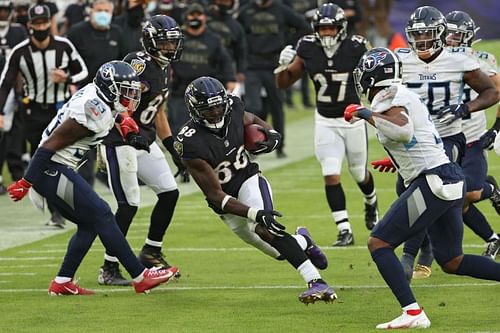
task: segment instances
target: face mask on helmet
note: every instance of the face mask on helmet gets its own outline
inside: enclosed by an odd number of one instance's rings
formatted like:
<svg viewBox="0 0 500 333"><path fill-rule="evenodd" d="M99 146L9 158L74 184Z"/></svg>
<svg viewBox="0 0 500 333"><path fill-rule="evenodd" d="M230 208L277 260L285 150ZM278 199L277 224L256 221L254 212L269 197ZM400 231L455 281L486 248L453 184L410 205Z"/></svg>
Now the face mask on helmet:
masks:
<svg viewBox="0 0 500 333"><path fill-rule="evenodd" d="M440 50L441 50L445 43L445 38L447 33L446 22L444 16L438 10L433 7L427 6L419 7L413 14L412 14L405 30L409 45L419 57L425 59L430 57Z"/></svg>
<svg viewBox="0 0 500 333"><path fill-rule="evenodd" d="M335 53L338 48L340 43L347 37L347 21L343 10L339 7L333 4L325 4L318 10L313 18L312 25L315 36L320 42L327 55L330 57Z"/></svg>
<svg viewBox="0 0 500 333"><path fill-rule="evenodd" d="M117 97L113 104L116 111L120 113L125 112L132 114L136 110L139 105L141 96L141 86L140 82L136 81L124 81L117 84L117 88L113 88L118 90Z"/></svg>
<svg viewBox="0 0 500 333"><path fill-rule="evenodd" d="M474 43L475 35L479 28L475 26L475 23L472 19L467 13L460 11L453 11L446 15L447 27L448 33L446 37L446 44L449 46L455 47L459 46L464 47L470 47Z"/></svg>

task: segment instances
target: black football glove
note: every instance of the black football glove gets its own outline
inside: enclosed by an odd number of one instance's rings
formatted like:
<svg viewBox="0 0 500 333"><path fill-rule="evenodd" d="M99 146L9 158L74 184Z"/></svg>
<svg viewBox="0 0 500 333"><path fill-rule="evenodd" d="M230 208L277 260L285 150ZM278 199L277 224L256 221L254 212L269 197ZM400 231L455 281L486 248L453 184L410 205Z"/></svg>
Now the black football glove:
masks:
<svg viewBox="0 0 500 333"><path fill-rule="evenodd" d="M498 131L493 128L491 129L490 129L480 137L480 141L483 149L487 149L489 150L493 149L493 147Z"/></svg>
<svg viewBox="0 0 500 333"><path fill-rule="evenodd" d="M173 136L168 136L170 137L165 138L162 142L165 148L168 150L172 157L172 159L177 168L177 172L175 173L174 177L181 176L181 183L185 183L189 182L189 174L186 167L182 162L181 158L177 152L174 147L174 141Z"/></svg>
<svg viewBox="0 0 500 333"><path fill-rule="evenodd" d="M266 141L262 141L256 142L256 144L257 148L255 150L251 151L251 153L257 155L263 153L267 153L271 152L278 147L281 143L281 134L274 130L269 130L265 128L259 128L259 130L265 133L266 137Z"/></svg>
<svg viewBox="0 0 500 333"><path fill-rule="evenodd" d="M126 140L127 144L128 144L138 150L144 150L148 152L149 154L150 150L150 149L148 141L145 137L141 136L134 133L129 133L127 136Z"/></svg>
<svg viewBox="0 0 500 333"><path fill-rule="evenodd" d="M458 119L464 118L470 114L468 104L453 104L439 110L437 114L437 118L440 123L448 125Z"/></svg>
<svg viewBox="0 0 500 333"><path fill-rule="evenodd" d="M272 210L258 210L256 216L255 221L261 224L272 234L279 237L283 237L285 228L285 226L276 221L275 216L281 217L282 215L280 212Z"/></svg>

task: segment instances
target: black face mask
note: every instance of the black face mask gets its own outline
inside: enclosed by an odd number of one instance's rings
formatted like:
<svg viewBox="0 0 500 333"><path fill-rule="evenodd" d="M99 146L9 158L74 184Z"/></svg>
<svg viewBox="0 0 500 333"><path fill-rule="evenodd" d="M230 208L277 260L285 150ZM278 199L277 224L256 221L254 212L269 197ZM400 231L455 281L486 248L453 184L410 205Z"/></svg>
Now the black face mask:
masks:
<svg viewBox="0 0 500 333"><path fill-rule="evenodd" d="M49 35L50 31L50 27L45 30L36 30L32 29L31 31L31 35L38 41L41 42L45 40Z"/></svg>
<svg viewBox="0 0 500 333"><path fill-rule="evenodd" d="M29 19L28 15L24 15L22 16L17 16L16 18L16 22L22 25L26 26L29 20Z"/></svg>
<svg viewBox="0 0 500 333"><path fill-rule="evenodd" d="M142 21L144 17L144 11L142 5L138 5L136 6L128 9L128 22L131 27L136 27L140 26Z"/></svg>
<svg viewBox="0 0 500 333"><path fill-rule="evenodd" d="M232 6L224 5L217 5L218 7L218 11L221 16L227 15L232 8Z"/></svg>
<svg viewBox="0 0 500 333"><path fill-rule="evenodd" d="M189 20L187 21L187 25L191 28L196 30L200 28L202 26L202 22L201 20L196 18L196 19Z"/></svg>

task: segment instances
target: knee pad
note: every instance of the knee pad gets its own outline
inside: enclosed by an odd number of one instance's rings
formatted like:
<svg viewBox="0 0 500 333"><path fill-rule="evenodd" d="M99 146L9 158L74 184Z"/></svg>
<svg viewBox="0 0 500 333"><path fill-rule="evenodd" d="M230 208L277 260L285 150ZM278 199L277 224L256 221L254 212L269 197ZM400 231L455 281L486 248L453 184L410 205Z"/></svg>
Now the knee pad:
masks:
<svg viewBox="0 0 500 333"><path fill-rule="evenodd" d="M336 158L329 157L325 157L327 158L319 159L320 165L321 163L322 174L323 176L336 175L340 175L341 171L341 167L342 161Z"/></svg>
<svg viewBox="0 0 500 333"><path fill-rule="evenodd" d="M349 167L349 171L354 180L358 183L363 183L367 175L366 168L366 166L362 165L358 165L360 166L351 166Z"/></svg>

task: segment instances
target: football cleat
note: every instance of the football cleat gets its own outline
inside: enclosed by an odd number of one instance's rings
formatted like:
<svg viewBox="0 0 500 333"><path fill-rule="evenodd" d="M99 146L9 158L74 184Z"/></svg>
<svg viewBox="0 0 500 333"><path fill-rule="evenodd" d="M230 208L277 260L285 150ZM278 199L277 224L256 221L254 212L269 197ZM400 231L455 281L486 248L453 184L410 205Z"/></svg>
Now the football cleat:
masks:
<svg viewBox="0 0 500 333"><path fill-rule="evenodd" d="M160 268L168 268L172 267L166 260L164 254L160 251L153 250L149 248L143 248L139 255L139 261L147 268L159 267ZM182 273L176 268L175 278L180 278Z"/></svg>
<svg viewBox="0 0 500 333"><path fill-rule="evenodd" d="M136 293L148 293L150 289L154 288L160 284L167 282L174 276L177 271L177 267L172 266L168 268L152 267L154 268L146 269L143 273L143 279L139 282L132 282L135 289Z"/></svg>
<svg viewBox="0 0 500 333"><path fill-rule="evenodd" d="M91 290L82 288L78 286L76 281L71 281L61 284L54 281L56 280L52 280L47 293L51 296L55 296L78 295L92 295L96 293Z"/></svg>
<svg viewBox="0 0 500 333"><path fill-rule="evenodd" d="M426 315L423 309L413 310L404 311L402 315L389 322L383 323L376 326L377 329L393 329L416 328L428 328L432 325L430 321Z"/></svg>
<svg viewBox="0 0 500 333"><path fill-rule="evenodd" d="M61 216L59 212L55 211L51 213L51 218L47 221L45 225L48 226L53 226L62 229L64 229L65 225L65 220L63 216Z"/></svg>
<svg viewBox="0 0 500 333"><path fill-rule="evenodd" d="M326 256L316 244L313 240L306 227L297 227L296 234L301 235L305 238L309 240L309 247L304 251L313 264L315 266L319 269L322 270L326 269L328 265L328 261Z"/></svg>
<svg viewBox="0 0 500 333"><path fill-rule="evenodd" d="M354 241L353 234L346 229L344 230L343 230L338 233L337 240L333 245L334 246L340 247L341 246L346 246L353 245L354 243Z"/></svg>
<svg viewBox="0 0 500 333"><path fill-rule="evenodd" d="M414 278L412 279L425 279L430 277L432 273L431 267L419 264L417 264L414 269L412 277Z"/></svg>
<svg viewBox="0 0 500 333"><path fill-rule="evenodd" d="M110 262L106 262L100 269L98 277L98 284L102 285L123 286L131 286L132 282L124 278L120 271L118 263Z"/></svg>
<svg viewBox="0 0 500 333"><path fill-rule="evenodd" d="M322 280L313 280L308 283L309 289L299 295L299 301L307 305L313 303L317 301L332 302L337 298L335 291L330 287Z"/></svg>
<svg viewBox="0 0 500 333"><path fill-rule="evenodd" d="M483 256L487 256L491 258L494 261L500 249L500 239L495 239L487 243L487 247L485 251L483 252Z"/></svg>
<svg viewBox="0 0 500 333"><path fill-rule="evenodd" d="M492 194L489 198L498 215L500 215L500 189L494 177L490 175L488 175L486 179L486 181L494 186L494 189Z"/></svg>
<svg viewBox="0 0 500 333"><path fill-rule="evenodd" d="M373 205L367 204L365 202L365 223L366 227L368 230L372 230L377 223L378 221L378 205L376 200Z"/></svg>

